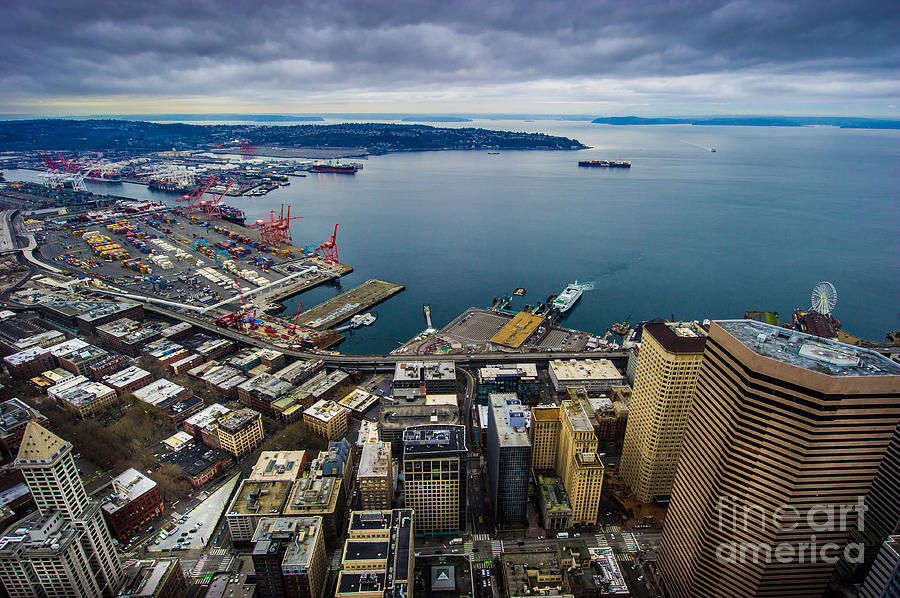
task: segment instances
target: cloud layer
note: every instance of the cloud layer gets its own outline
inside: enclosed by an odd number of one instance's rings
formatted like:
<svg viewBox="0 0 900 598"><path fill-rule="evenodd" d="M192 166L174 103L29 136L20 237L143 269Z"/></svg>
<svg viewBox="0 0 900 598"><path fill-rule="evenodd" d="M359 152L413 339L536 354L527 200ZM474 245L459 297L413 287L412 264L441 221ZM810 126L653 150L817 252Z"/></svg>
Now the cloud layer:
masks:
<svg viewBox="0 0 900 598"><path fill-rule="evenodd" d="M423 111L602 113L679 111L724 112L770 107L799 112L886 113L900 101L900 2L765 1L713 2L468 1L378 0L339 3L301 2L155 0L151 2L33 0L6 4L0 24L0 111L56 114L246 110L260 112Z"/></svg>

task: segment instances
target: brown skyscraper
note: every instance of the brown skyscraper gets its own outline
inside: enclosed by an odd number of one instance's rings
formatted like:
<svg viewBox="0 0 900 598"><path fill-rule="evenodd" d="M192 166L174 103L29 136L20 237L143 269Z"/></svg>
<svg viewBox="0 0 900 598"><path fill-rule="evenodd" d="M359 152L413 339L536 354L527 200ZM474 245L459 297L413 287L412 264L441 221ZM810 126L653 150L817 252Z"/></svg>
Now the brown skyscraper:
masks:
<svg viewBox="0 0 900 598"><path fill-rule="evenodd" d="M821 597L837 560L844 552L849 533L859 522L858 502L865 496L900 418L900 366L874 352L752 321L714 321L710 329L659 553L664 585L672 597Z"/></svg>

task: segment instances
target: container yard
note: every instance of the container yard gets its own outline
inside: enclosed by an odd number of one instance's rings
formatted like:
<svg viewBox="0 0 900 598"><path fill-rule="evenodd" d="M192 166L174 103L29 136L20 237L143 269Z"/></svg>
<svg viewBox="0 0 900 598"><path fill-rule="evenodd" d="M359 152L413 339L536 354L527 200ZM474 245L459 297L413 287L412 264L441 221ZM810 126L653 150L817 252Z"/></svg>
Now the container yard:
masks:
<svg viewBox="0 0 900 598"><path fill-rule="evenodd" d="M293 313L289 320L266 312L281 311L280 301L351 272L352 268L338 262L335 236L318 251L300 249L260 231L206 215L191 214L182 209L154 204L153 210L130 213L113 210L97 210L63 219L45 220L37 235L39 256L61 268L66 275L95 280L91 291L142 300L147 304L207 319L217 325L288 347L325 349L339 343L343 337L335 331L312 328L298 322ZM353 295L369 306L394 294L404 287L382 283L374 289L367 283L368 292L355 291Z"/></svg>

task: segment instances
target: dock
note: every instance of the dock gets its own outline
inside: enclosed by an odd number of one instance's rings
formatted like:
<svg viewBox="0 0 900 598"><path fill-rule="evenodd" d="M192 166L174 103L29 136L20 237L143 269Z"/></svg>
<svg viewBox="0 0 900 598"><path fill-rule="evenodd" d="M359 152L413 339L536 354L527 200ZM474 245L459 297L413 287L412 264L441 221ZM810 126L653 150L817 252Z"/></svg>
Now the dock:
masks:
<svg viewBox="0 0 900 598"><path fill-rule="evenodd" d="M306 311L301 313L299 325L318 330L324 330L335 326L383 301L405 289L403 285L373 279L335 297L313 307Z"/></svg>

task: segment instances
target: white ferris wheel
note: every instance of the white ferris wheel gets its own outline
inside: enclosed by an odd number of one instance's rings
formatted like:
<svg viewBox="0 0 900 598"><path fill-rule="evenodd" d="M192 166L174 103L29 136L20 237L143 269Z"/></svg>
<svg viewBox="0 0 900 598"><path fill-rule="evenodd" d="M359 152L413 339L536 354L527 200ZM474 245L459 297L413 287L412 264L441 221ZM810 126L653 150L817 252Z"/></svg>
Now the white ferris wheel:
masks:
<svg viewBox="0 0 900 598"><path fill-rule="evenodd" d="M837 292L835 287L830 281L821 281L815 285L812 291L811 300L811 309L819 313L826 315L830 315L835 307L837 300Z"/></svg>

